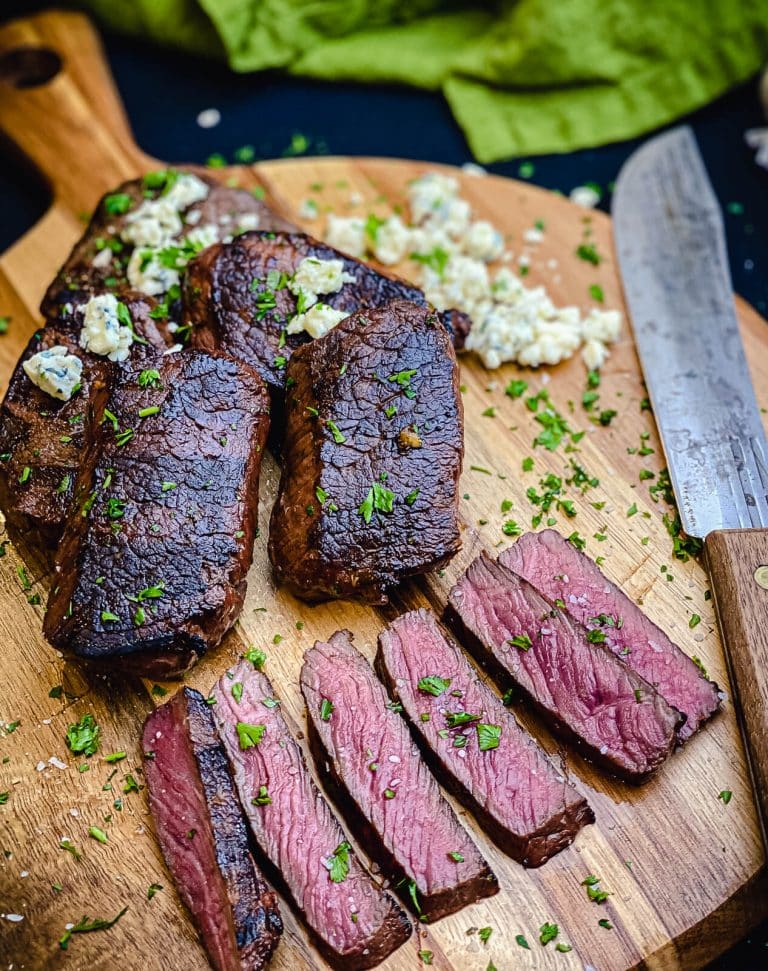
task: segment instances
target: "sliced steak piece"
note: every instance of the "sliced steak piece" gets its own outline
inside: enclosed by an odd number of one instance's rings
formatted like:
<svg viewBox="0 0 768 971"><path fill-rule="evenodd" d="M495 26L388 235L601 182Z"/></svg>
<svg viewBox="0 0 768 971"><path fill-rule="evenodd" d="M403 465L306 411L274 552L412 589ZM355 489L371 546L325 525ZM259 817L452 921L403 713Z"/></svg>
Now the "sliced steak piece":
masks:
<svg viewBox="0 0 768 971"><path fill-rule="evenodd" d="M388 696L366 659L354 648L349 631L336 632L327 643L318 642L306 653L301 674L301 688L307 705L309 735L321 775L329 777L351 824L368 851L389 874L395 873L397 884L425 920L433 921L498 892L498 881L441 793L432 774L421 759L403 719L388 706Z"/></svg>
<svg viewBox="0 0 768 971"><path fill-rule="evenodd" d="M309 333L286 334L288 325L299 309L297 297L287 284L304 259L320 261L339 260L343 266L343 273L354 279L344 283L337 292L320 292L319 302L346 314L379 307L394 300L406 300L426 307L426 299L420 289L399 279L388 277L366 264L304 234L284 232L252 232L238 237L230 243L212 247L190 264L185 283L185 324L191 326L193 345L207 349L220 348L229 355L254 365L272 390L283 391L286 378L285 363L296 349L311 339ZM468 318L456 310L438 315L460 348L469 328Z"/></svg>
<svg viewBox="0 0 768 971"><path fill-rule="evenodd" d="M681 716L647 682L628 668L602 643L590 643L587 630L540 596L531 585L484 554L473 562L449 594L450 605L470 645L485 664L520 687L552 727L574 740L584 755L630 782L640 782L664 762L674 747Z"/></svg>
<svg viewBox="0 0 768 971"><path fill-rule="evenodd" d="M249 191L222 185L206 174L167 169L122 184L101 199L88 226L48 289L41 305L41 311L46 318L54 316L58 305L78 292L85 295L102 289L121 290L126 287L146 290L135 281L138 268L128 266L137 240L141 249L161 249L173 244L182 246L179 266L166 258L166 270L176 271L195 252L216 241L232 237L238 232L260 228L269 230L292 229L292 225L278 216ZM146 203L155 203L159 200L169 203L158 209L156 219L145 218L140 229L136 225L136 212ZM167 290L167 286L157 290L152 289L145 291L156 295ZM152 216L145 207L142 212ZM168 275L169 286L174 279Z"/></svg>
<svg viewBox="0 0 768 971"><path fill-rule="evenodd" d="M186 687L148 716L143 732L144 770L148 788L149 802L160 846L179 893L192 916L215 971L258 971L266 966L279 941L283 929L276 896L268 887L250 852L246 824L231 777L225 753L217 734L211 709L199 692Z"/></svg>
<svg viewBox="0 0 768 971"><path fill-rule="evenodd" d="M45 637L65 654L95 661L112 661L129 670L159 677L178 675L209 647L218 643L237 617L243 602L256 525L260 461L268 424L268 397L264 384L254 370L226 358L191 351L177 354L136 356L114 372L101 424L92 423L92 443L83 467L55 565L56 577L44 623Z"/></svg>
<svg viewBox="0 0 768 971"><path fill-rule="evenodd" d="M667 702L687 717L677 732L681 742L688 738L719 709L723 697L717 684L703 677L696 664L615 585L604 576L595 563L554 530L525 534L510 548L499 555L499 562L529 582L550 602L558 601L575 620L605 635L604 643L630 668L655 687Z"/></svg>
<svg viewBox="0 0 768 971"><path fill-rule="evenodd" d="M399 300L377 310L349 316L326 336L296 351L289 365L290 392L282 477L270 527L269 552L277 577L302 599L356 598L373 603L387 602L386 589L405 577L436 569L450 559L460 547L457 485L463 459L463 411L458 388L458 368L449 337L429 309Z"/></svg>
<svg viewBox="0 0 768 971"><path fill-rule="evenodd" d="M400 616L380 634L376 667L394 699L399 701L419 743L449 789L472 811L495 842L507 853L526 867L538 867L571 843L583 826L594 821L594 814L586 801L567 781L536 742L520 726L495 693L482 682L457 645L446 634L431 611L420 609ZM468 713L473 720L451 717L458 713Z"/></svg>
<svg viewBox="0 0 768 971"><path fill-rule="evenodd" d="M79 344L87 296L73 297L57 308L57 314L46 326L34 334L16 366L0 410L0 505L11 524L22 532L36 530L46 542L55 542L60 535L68 512L85 447L85 435L89 414L100 415L106 401L106 387L115 364L106 357L85 351ZM67 353L78 358L82 366L79 389L68 401L58 398L36 386L24 370L24 364L36 354L57 346L65 348ZM121 298L130 315L134 330L139 339L161 348L167 346L168 334L164 326L150 316L155 307L155 300L137 293L127 292Z"/></svg>
<svg viewBox="0 0 768 971"><path fill-rule="evenodd" d="M214 689L214 716L231 765L236 786L260 850L284 882L289 893L329 963L336 969L369 969L382 961L408 938L412 927L394 899L377 885L362 866L332 812L310 777L300 748L287 727L268 678L243 660L221 678Z"/></svg>

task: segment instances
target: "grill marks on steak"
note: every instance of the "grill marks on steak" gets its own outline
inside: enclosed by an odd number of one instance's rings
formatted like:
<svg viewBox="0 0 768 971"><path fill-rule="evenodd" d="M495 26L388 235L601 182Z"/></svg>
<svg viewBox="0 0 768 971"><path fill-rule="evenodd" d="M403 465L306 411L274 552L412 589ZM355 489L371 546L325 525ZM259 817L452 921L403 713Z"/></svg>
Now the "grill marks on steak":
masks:
<svg viewBox="0 0 768 971"><path fill-rule="evenodd" d="M159 677L179 674L210 646L217 644L241 610L252 553L257 511L259 468L268 426L268 396L262 381L253 370L228 359L191 351L183 354L134 356L128 364L114 371L102 424L92 423L92 441L55 563L56 580L44 622L44 632L53 645L69 655L99 661L119 659L124 668ZM140 387L141 369L156 369L161 387Z"/></svg>
<svg viewBox="0 0 768 971"><path fill-rule="evenodd" d="M120 237L127 224L127 216L148 197L155 199L161 192L146 190L143 179L126 181L101 199L81 239L76 243L66 261L47 290L41 305L41 311L47 319L54 315L58 304L72 298L75 292L86 295L106 289L120 291L127 287L126 270L133 246L122 242ZM222 237L237 232L239 218L245 216L257 218L259 227L273 230L293 228L291 224L274 213L269 207L246 190L224 186L205 174L196 171L196 175L210 188L207 198L193 204L184 211L184 227L178 237L179 241L197 227L212 225L217 227ZM127 196L131 207L123 214L110 214L105 200L116 195ZM105 249L112 252L112 259L102 265L100 260Z"/></svg>
<svg viewBox="0 0 768 971"><path fill-rule="evenodd" d="M401 579L439 567L455 554L460 546L457 485L463 457L463 411L458 388L458 368L449 337L430 310L400 300L374 311L351 315L325 336L296 351L289 365L290 390L282 477L270 525L269 555L277 576L299 597L309 600L352 597L373 603L387 602L386 589Z"/></svg>
<svg viewBox="0 0 768 971"><path fill-rule="evenodd" d="M552 725L575 741L585 755L629 781L639 782L656 769L672 751L681 717L647 682L621 662L607 647L587 641L587 631L545 600L528 583L483 554L472 563L450 593L449 602L478 657L521 687L536 707ZM512 642L516 637L525 639L517 646Z"/></svg>
<svg viewBox="0 0 768 971"><path fill-rule="evenodd" d="M250 853L246 826L210 707L200 693L186 687L148 716L143 733L144 768L150 805L160 846L180 895L192 915L215 971L258 971L267 964L278 943L283 928L276 897L265 882Z"/></svg>
<svg viewBox="0 0 768 971"><path fill-rule="evenodd" d="M383 306L393 300L405 300L426 307L426 299L418 288L401 280L385 276L370 266L303 234L287 232L252 232L241 235L230 243L211 247L189 264L185 285L185 324L191 325L193 345L208 350L219 348L236 359L246 361L256 368L272 390L283 391L286 379L285 363L296 349L311 340L306 333L285 336L284 328L297 311L297 297L286 287L274 290L269 287L267 278L270 272L292 276L303 259L341 260L347 273L354 275L356 282L345 284L338 293L323 295L319 300L337 310L349 313ZM443 324L454 337L457 347L461 347L469 329L468 317L457 311L448 311L439 315ZM268 307L274 298L274 308Z"/></svg>
<svg viewBox="0 0 768 971"><path fill-rule="evenodd" d="M365 658L354 648L349 631L336 632L327 643L318 642L306 653L301 673L301 689L307 705L309 734L321 774L330 778L349 819L370 854L401 882L413 881L420 914L432 921L499 891L496 878L455 815L420 756L401 717L387 707L388 696ZM323 718L323 702L334 705L330 714Z"/></svg>
<svg viewBox="0 0 768 971"><path fill-rule="evenodd" d="M351 848L343 850L347 838L311 778L298 745L289 731L278 706L273 705L274 693L268 678L244 660L221 677L213 692L215 699L214 716L232 768L235 784L258 846L279 874L330 964L337 969L360 969L374 967L404 942L411 932L410 924L394 899L375 884ZM238 737L238 725L259 726L260 740L244 749ZM335 854L347 854L348 872L338 883L331 880L331 866ZM269 802L259 805L254 802L264 786Z"/></svg>
<svg viewBox="0 0 768 971"><path fill-rule="evenodd" d="M403 706L403 711L426 754L448 786L469 807L492 838L507 853L526 867L538 867L570 844L583 826L595 820L587 801L567 782L533 738L523 731L495 693L478 679L477 674L453 641L448 638L431 612L421 609L400 616L380 634L376 668L392 694ZM479 750L478 724L491 724L501 729L497 749ZM439 696L419 689L420 680L438 677L450 683ZM446 715L462 711L478 716L478 721L451 730Z"/></svg>
<svg viewBox="0 0 768 971"><path fill-rule="evenodd" d="M0 503L8 519L21 531L37 530L43 539L53 542L59 537L72 502L75 484L86 447L86 433L90 415L100 416L106 397L106 389L116 365L103 356L92 354L78 346L87 296L72 297L56 308L56 314L46 326L34 334L14 369L0 412ZM22 364L35 354L59 344L83 362L81 389L68 402L57 399L37 387L24 372ZM149 316L156 304L153 299L134 292L127 292L121 297L131 316L136 334L151 345L161 348L167 346L167 331Z"/></svg>
<svg viewBox="0 0 768 971"><path fill-rule="evenodd" d="M719 709L723 696L717 684L703 677L693 661L616 586L603 575L595 563L554 530L525 534L510 548L501 553L499 562L529 582L549 601L561 600L568 614L581 624L601 631L605 636L605 644L630 668L651 684L668 703L686 716L686 720L678 729L678 738L683 742Z"/></svg>

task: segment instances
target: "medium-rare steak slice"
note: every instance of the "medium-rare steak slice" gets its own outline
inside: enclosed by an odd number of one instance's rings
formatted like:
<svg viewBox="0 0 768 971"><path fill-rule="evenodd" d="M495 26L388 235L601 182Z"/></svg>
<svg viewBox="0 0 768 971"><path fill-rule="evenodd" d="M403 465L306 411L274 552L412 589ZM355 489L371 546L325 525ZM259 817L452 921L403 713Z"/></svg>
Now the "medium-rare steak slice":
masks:
<svg viewBox="0 0 768 971"><path fill-rule="evenodd" d="M157 297L179 283L179 271L190 257L212 243L252 229L292 229L292 225L279 217L249 191L225 186L205 174L168 169L147 173L143 178L125 182L101 199L88 226L48 289L40 309L46 319L55 315L57 305L79 291L88 294L105 288L118 291L128 286Z"/></svg>
<svg viewBox="0 0 768 971"><path fill-rule="evenodd" d="M499 562L528 581L550 602L556 602L576 620L604 636L603 642L630 668L655 687L667 702L686 716L686 721L677 729L680 741L688 738L719 709L723 697L718 685L703 676L693 661L616 586L603 575L595 563L554 530L525 534L512 547L500 553Z"/></svg>
<svg viewBox="0 0 768 971"><path fill-rule="evenodd" d="M553 727L574 740L584 755L630 782L641 782L665 760L674 747L681 716L652 687L595 638L591 643L587 630L540 596L531 585L484 554L472 563L448 596L460 626L479 659L507 680L518 685Z"/></svg>
<svg viewBox="0 0 768 971"><path fill-rule="evenodd" d="M230 359L191 351L167 355L148 352L115 369L101 423L91 429L93 436L55 563L56 576L44 623L45 636L65 654L91 660L116 662L128 669L160 677L178 675L227 632L242 606L255 531L261 451L268 429L268 398L265 386L255 371Z"/></svg>
<svg viewBox="0 0 768 971"><path fill-rule="evenodd" d="M400 300L373 311L351 315L324 337L296 351L287 369L291 384L282 476L270 526L269 554L277 576L299 597L309 600L352 597L373 603L386 603L386 589L403 578L437 568L449 560L460 547L457 485L463 457L463 413L458 386L458 369L451 341L431 310Z"/></svg>
<svg viewBox="0 0 768 971"><path fill-rule="evenodd" d="M193 918L215 971L257 971L265 967L278 944L283 929L276 896L268 887L250 852L246 825L221 742L217 734L211 708L199 692L186 687L148 716L143 733L144 771L148 788L149 802L160 847L181 897Z"/></svg>
<svg viewBox="0 0 768 971"><path fill-rule="evenodd" d="M388 874L397 874L396 881L421 917L431 922L499 891L496 878L441 793L437 783L419 755L404 721L388 706L389 698L366 659L354 648L349 631L336 632L327 643L318 642L306 653L301 673L301 688L307 705L309 736L321 776L329 778L350 823L368 851Z"/></svg>
<svg viewBox="0 0 768 971"><path fill-rule="evenodd" d="M281 391L285 387L287 362L296 348L323 334L342 317L357 311L379 307L394 300L406 300L426 307L425 295L415 286L383 274L372 267L304 234L284 232L251 232L238 237L230 243L211 247L189 265L185 286L185 325L191 325L194 346L221 350L256 367L271 389ZM456 310L437 315L461 348L469 326L468 318Z"/></svg>
<svg viewBox="0 0 768 971"><path fill-rule="evenodd" d="M214 689L214 715L256 843L283 882L325 956L334 969L365 969L380 963L408 938L411 926L393 897L380 888L363 868L331 810L309 775L300 747L287 728L269 679L243 660L221 678Z"/></svg>
<svg viewBox="0 0 768 971"><path fill-rule="evenodd" d="M476 816L484 828L504 851L526 867L538 867L571 843L583 826L595 820L587 801L567 782L537 743L520 726L495 693L481 681L457 645L446 635L432 612L422 609L399 616L380 634L376 668L402 709L427 757L448 786Z"/></svg>
<svg viewBox="0 0 768 971"><path fill-rule="evenodd" d="M37 530L43 539L53 542L59 537L72 502L73 491L86 444L85 435L89 414L100 414L105 402L109 375L116 366L105 353L94 353L80 345L89 298L80 295L73 297L57 308L57 314L46 326L34 334L16 366L0 410L0 505L9 521L20 531ZM152 317L156 304L152 298L128 291L122 297L122 306L111 297L124 319L129 319L137 341L143 341L160 348L167 346L169 336L163 324ZM70 376L64 370L65 384L47 381L45 373L33 367L55 348L51 358L53 373L60 373L63 358L74 370Z"/></svg>

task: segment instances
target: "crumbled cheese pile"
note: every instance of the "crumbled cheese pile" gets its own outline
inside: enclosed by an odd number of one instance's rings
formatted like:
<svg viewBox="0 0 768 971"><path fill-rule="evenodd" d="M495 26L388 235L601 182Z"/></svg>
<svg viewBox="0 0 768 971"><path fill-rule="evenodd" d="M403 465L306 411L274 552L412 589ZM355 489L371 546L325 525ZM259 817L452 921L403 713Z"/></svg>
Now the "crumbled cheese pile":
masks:
<svg viewBox="0 0 768 971"><path fill-rule="evenodd" d="M134 336L130 317L125 306L119 303L114 294L108 293L91 297L85 306L79 341L80 347L95 354L105 356L112 361L127 361ZM121 322L121 313L126 315Z"/></svg>
<svg viewBox="0 0 768 971"><path fill-rule="evenodd" d="M82 363L78 357L69 353L66 347L57 344L33 355L21 364L30 381L43 391L60 400L69 400L80 382L82 374Z"/></svg>
<svg viewBox="0 0 768 971"><path fill-rule="evenodd" d="M460 196L457 179L432 171L410 183L408 194L411 222L406 224L398 214L387 219L329 216L325 236L329 244L361 259L368 255L388 266L409 258L421 264L421 285L428 300L439 310L456 308L467 313L474 322L465 347L476 352L487 368L493 369L510 360L525 366L553 365L572 356L579 348L589 369L599 369L608 357L608 345L618 339L622 321L620 312L593 308L584 316L578 306L556 308L543 286L528 288L506 264L513 259L500 232L488 220L473 220L470 203ZM524 242L534 247L543 240L543 229L534 226L524 234ZM522 253L517 264L525 268L530 262L530 254ZM494 270L488 265L502 261Z"/></svg>

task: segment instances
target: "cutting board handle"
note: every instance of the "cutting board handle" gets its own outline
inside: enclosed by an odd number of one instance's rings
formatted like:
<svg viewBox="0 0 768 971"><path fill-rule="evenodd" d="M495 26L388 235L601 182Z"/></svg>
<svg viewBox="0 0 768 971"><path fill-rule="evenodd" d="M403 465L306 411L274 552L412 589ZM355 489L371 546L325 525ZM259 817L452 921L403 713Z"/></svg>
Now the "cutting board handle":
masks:
<svg viewBox="0 0 768 971"><path fill-rule="evenodd" d="M762 817L763 837L768 851L768 528L717 530L706 537L705 546L713 592L726 658L728 662L753 780L757 805Z"/></svg>
<svg viewBox="0 0 768 971"><path fill-rule="evenodd" d="M55 200L76 214L90 210L101 195L125 179L135 177L152 162L136 147L98 36L90 21L83 15L61 11L49 11L0 26L0 130L32 162L51 187Z"/></svg>

